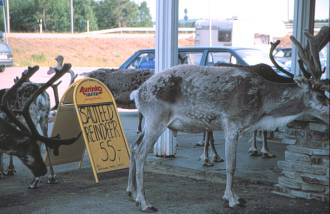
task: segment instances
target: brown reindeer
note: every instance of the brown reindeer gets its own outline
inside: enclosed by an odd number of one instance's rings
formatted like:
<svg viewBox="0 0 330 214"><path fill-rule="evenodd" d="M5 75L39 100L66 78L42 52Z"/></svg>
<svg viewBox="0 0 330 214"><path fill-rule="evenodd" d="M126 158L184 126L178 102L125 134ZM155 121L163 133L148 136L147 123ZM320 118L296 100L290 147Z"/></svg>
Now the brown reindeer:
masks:
<svg viewBox="0 0 330 214"><path fill-rule="evenodd" d="M47 169L42 159L37 141L43 142L50 148L54 149L54 154L58 154L58 149L60 145L65 145L72 144L79 136L71 139L61 140L58 136L50 138L40 135L31 117L30 108L33 101L51 85L67 72L71 68L71 64L65 64L62 70L58 71L49 81L34 91L29 97L22 108L14 113L10 106L10 99L17 93L17 89L21 87L24 82L28 81L31 76L38 70L38 66L28 69L16 83L10 88L2 93L0 109L1 111L1 115L5 115L6 121L0 116L0 151L17 156L31 171L35 177L30 185L30 188L36 188L42 175L46 174ZM20 114L24 117L25 123L23 123L16 117L18 112Z"/></svg>
<svg viewBox="0 0 330 214"><path fill-rule="evenodd" d="M48 134L48 126L49 114L51 109L50 104L49 94L45 91L44 91L34 100L30 107L30 114L32 119L40 134L47 136ZM18 87L13 96L9 98L9 102L10 106L13 110L16 113L21 109L29 98L37 89L43 85L43 84L27 81L23 83ZM50 67L48 74L53 74L57 70L62 70L64 57L60 55L55 58L57 63L54 67ZM55 173L50 158L49 163L50 174L48 178L48 183L52 184L57 183ZM55 98L55 105L52 109L57 109L59 101L58 92L57 86L62 82L60 80L59 82L51 85ZM14 175L15 170L13 162L13 158L10 154L9 160L9 164L8 169L6 175ZM2 153L0 153L0 175L5 174L3 170L3 161ZM68 72L71 78L70 83L74 82L75 78L77 77L71 69ZM23 116L19 114L15 116L23 123L25 123ZM46 146L47 157L49 158L49 150ZM20 79L17 77L14 79L14 83ZM4 113L2 118L6 119ZM5 88L1 91L5 92ZM0 98L1 100L1 93Z"/></svg>
<svg viewBox="0 0 330 214"><path fill-rule="evenodd" d="M233 192L233 179L236 167L236 149L240 135L257 129L268 130L273 130L290 122L303 115L310 115L318 118L329 124L329 100L325 94L324 89L329 87L329 80L325 83L319 80L322 73L318 53L328 42L330 37L329 27L323 27L317 36L307 35L309 44L305 50L292 36L292 42L298 47L302 70L311 75L311 79L303 78L296 78L294 83L282 83L270 81L258 74L242 67L206 67L195 65L182 65L176 66L154 75L141 85L138 90L134 91L131 95L138 109L142 114L145 121L143 130L135 143L131 145L131 157L129 171L127 191L139 206L142 211L157 211L146 199L144 187L144 164L147 154L163 131L167 128L172 130L196 133L206 130L211 131L223 129L225 137L226 187L223 199L227 201L231 208L244 202Z"/></svg>
<svg viewBox="0 0 330 214"><path fill-rule="evenodd" d="M99 69L94 71L83 74L85 76L97 79L103 82L110 90L112 92L118 106L118 107L128 109L136 109L134 102L130 100L129 95L132 91L136 89L144 82L154 74L149 70L142 71L134 70L121 71L114 69ZM223 160L217 152L215 148L213 134L210 130L209 132L204 132L203 141L204 151L201 158L204 166L213 166L213 162L223 162ZM291 81L286 78L277 75L275 71L269 66L264 64L259 65L254 67L254 72L258 72L262 75L266 76L266 78L284 82ZM263 146L261 150L263 157L273 157L273 155L268 151L266 141L264 141ZM251 143L251 147L249 151L253 157L257 152L256 145L256 139ZM140 133L142 130L142 115L139 113L138 128L137 132ZM212 161L209 160L208 150L210 145L213 153ZM244 67L244 68L252 70L249 66L236 65L230 64L226 64L226 66ZM220 64L222 65L217 66L224 66L224 64Z"/></svg>

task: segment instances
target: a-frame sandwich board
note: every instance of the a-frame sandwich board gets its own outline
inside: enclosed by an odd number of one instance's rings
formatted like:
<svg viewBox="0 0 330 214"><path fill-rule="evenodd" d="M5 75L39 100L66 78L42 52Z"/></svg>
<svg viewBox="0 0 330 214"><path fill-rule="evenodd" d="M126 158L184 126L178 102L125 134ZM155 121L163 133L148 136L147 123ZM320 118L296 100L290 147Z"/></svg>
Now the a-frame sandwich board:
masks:
<svg viewBox="0 0 330 214"><path fill-rule="evenodd" d="M79 80L71 85L64 94L61 99L52 130L52 136L59 135L62 139L75 137L81 132L81 137L74 143L70 145L64 145L60 147L58 157L51 154L49 157L53 165L82 161L85 149L86 148L88 153L94 176L97 183L100 182L96 174L121 169L128 168L130 155L129 149L119 116L114 98L109 90L103 83L98 80L90 78L85 78ZM47 156L44 161L49 164Z"/></svg>

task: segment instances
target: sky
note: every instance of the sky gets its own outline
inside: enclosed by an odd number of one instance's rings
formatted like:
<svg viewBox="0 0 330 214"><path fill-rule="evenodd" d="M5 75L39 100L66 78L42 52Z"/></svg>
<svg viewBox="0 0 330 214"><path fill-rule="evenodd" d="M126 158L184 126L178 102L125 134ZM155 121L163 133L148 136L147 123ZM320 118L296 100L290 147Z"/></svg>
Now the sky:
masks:
<svg viewBox="0 0 330 214"><path fill-rule="evenodd" d="M260 17L268 21L270 20L285 21L289 19L293 19L293 8L294 0L179 0L179 19L183 19L184 15L184 9L188 10L187 15L189 19L207 19L211 17L213 19L226 19L235 16L240 19L251 20L260 19ZM316 0L316 19L327 19L329 16L329 0ZM151 13L153 21L155 21L156 13L156 0L133 0L138 3L146 1Z"/></svg>

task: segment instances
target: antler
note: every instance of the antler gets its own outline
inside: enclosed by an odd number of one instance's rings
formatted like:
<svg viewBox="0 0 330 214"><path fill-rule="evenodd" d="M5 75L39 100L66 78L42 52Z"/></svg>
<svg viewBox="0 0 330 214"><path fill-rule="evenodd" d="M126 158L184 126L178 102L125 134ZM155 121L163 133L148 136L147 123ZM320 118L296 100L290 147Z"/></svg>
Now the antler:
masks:
<svg viewBox="0 0 330 214"><path fill-rule="evenodd" d="M316 36L311 35L309 32L305 32L308 42L306 48L303 48L301 44L297 41L295 37L291 36L290 37L291 40L297 48L298 50L298 54L301 61L299 63L300 69L304 72L306 72L310 74L314 80L320 80L322 74L325 70L322 71L319 57L319 53L322 49L330 40L330 34L329 27L324 25ZM305 65L307 69L305 69L304 65Z"/></svg>
<svg viewBox="0 0 330 214"><path fill-rule="evenodd" d="M34 92L29 98L24 105L22 113L25 120L28 126L28 128L23 125L15 116L13 112L8 108L8 95L12 94L13 90L17 88L21 84L29 78L38 69L34 70L29 69L26 74L23 75L21 79L16 82L14 86L7 91L4 95L2 99L2 106L4 110L10 118L19 128L23 134L31 138L39 140L45 143L50 147L55 149L56 154L60 145L66 145L71 144L77 140L81 136L81 132L77 137L68 139L61 140L57 137L51 138L45 137L40 135L35 126L32 120L29 112L29 108L31 104L35 99L38 96L43 92L51 85L67 72L71 68L71 64L65 64L61 70L56 72L54 76L48 81Z"/></svg>
<svg viewBox="0 0 330 214"><path fill-rule="evenodd" d="M12 87L7 90L6 91L3 96L1 100L1 107L8 117L20 130L26 134L30 133L29 132L27 128L18 120L17 119L15 115L8 107L8 99L9 95L12 95L24 82L28 81L33 74L35 74L36 71L39 70L39 66L35 66L33 67L28 67L28 70L24 71L22 74L21 78L16 81Z"/></svg>
<svg viewBox="0 0 330 214"><path fill-rule="evenodd" d="M60 145L66 145L71 144L77 140L80 136L80 133L77 137L68 139L61 140L56 137L54 138L50 138L40 135L32 121L29 111L29 108L34 99L43 92L62 76L71 68L71 64L64 64L63 68L59 71L57 71L53 77L42 86L35 91L29 98L25 104L23 110L23 115L34 137L35 135L37 139L38 139L47 144L47 146L51 147L51 148L55 147L56 148Z"/></svg>
<svg viewBox="0 0 330 214"><path fill-rule="evenodd" d="M280 71L288 76L288 77L293 78L294 76L294 75L290 73L290 72L286 70L278 64L274 58L274 57L273 53L277 46L279 45L280 41L281 40L277 40L275 43L271 42L271 46L269 54L270 59L276 68Z"/></svg>

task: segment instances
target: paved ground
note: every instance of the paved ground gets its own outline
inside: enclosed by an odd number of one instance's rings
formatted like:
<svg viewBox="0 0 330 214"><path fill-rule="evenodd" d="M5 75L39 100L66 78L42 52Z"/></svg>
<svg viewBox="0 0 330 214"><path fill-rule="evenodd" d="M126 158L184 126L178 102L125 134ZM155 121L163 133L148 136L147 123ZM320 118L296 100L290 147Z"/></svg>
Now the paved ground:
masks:
<svg viewBox="0 0 330 214"><path fill-rule="evenodd" d="M171 160L160 158L156 158L151 154L149 155L145 178L146 195L152 204L159 209L158 213L199 214L238 213L315 213L320 214L329 212L329 205L322 202L288 198L272 194L273 187L272 183L276 182L279 171L276 166L277 160L282 159L285 146L276 144L269 145L273 152L277 154L277 159L264 160L260 158L251 159L247 154L247 137L243 138L239 145L235 188L240 196L247 201L246 207L228 208L222 199L225 186L224 181L224 163L219 163L211 168L203 168L199 159L202 148L193 146L193 142L199 141L201 136L180 133L177 139L178 145L177 157ZM127 181L127 170L119 171L102 175L99 184L95 183L88 159L85 154L83 168L79 169L77 163L58 166L56 168L59 184L55 185L47 185L45 177L40 188L36 190L29 190L27 187L32 178L30 172L16 160L17 174L13 177L6 177L0 180L0 213L38 213L62 214L71 213L97 213L126 214L140 213L125 192ZM135 140L136 118L133 113L121 113L127 138L130 143ZM223 155L223 139L221 131L215 134L217 150Z"/></svg>

